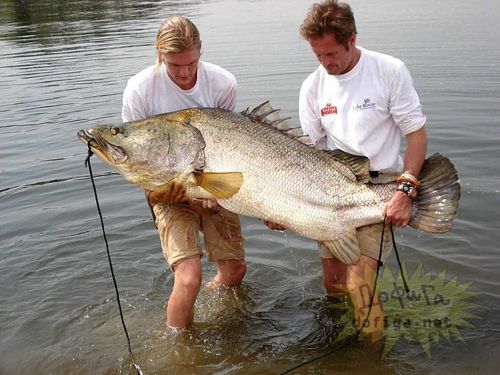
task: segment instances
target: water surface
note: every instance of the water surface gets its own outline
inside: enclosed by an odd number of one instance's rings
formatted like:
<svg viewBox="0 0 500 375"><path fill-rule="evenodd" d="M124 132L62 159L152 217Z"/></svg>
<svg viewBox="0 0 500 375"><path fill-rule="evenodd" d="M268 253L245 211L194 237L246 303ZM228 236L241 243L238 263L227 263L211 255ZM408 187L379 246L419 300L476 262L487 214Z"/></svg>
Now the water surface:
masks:
<svg viewBox="0 0 500 375"><path fill-rule="evenodd" d="M75 135L76 131L94 124L120 122L121 94L129 77L154 62L154 39L158 25L167 16L178 14L193 18L203 36L203 58L235 73L239 84L239 111L269 99L296 123L300 83L318 64L297 31L310 1L293 2L228 0L200 1L0 1L0 285L0 373L27 374L49 374L132 373L87 170L82 166L87 151ZM489 1L464 2L423 0L417 4L397 1L371 2L351 1L357 18L359 45L403 58L412 73L427 116L430 139L428 153L439 152L451 158L460 173L462 188L461 210L451 233L432 236L404 230L396 235L401 252L411 270L420 264L435 276L444 268L461 283L472 280L478 319L471 320L472 327L461 330L464 343L455 338L432 344L432 358L428 358L419 345L401 340L382 362L379 354L355 344L300 369L297 373L433 373L440 374L497 373L500 350L500 287L497 274L500 267L498 219L500 170L499 164L500 38L498 3ZM174 281L163 260L157 234L141 192L94 158L93 167L133 350L142 369L148 374L274 374L333 349L335 322L323 296L320 263L314 242L293 235L270 232L256 219L242 218L248 268L243 287L234 290L216 292L203 287L196 306L195 326L177 336L164 329L164 304ZM214 276L216 270L204 260L204 283Z"/></svg>

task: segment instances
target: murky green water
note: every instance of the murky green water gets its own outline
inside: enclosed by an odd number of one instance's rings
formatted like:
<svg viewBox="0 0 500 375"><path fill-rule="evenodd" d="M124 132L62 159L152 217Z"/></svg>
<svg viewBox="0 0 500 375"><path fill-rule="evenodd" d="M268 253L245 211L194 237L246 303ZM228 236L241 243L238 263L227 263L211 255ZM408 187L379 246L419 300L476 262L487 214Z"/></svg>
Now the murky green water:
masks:
<svg viewBox="0 0 500 375"><path fill-rule="evenodd" d="M297 30L310 1L208 1L0 1L0 6L0 320L0 374L108 374L132 372L119 316L87 170L82 166L87 151L74 135L77 130L98 123L120 121L121 95L128 77L153 62L155 29L166 16L177 14L191 16L202 32L205 60L218 64L235 73L240 87L238 110L269 99L296 123L300 82L318 65ZM296 371L313 374L346 373L367 374L408 373L461 374L498 372L497 358L500 353L500 287L497 274L500 267L498 219L500 171L499 163L500 53L499 5L494 2L421 1L417 4L395 1L371 2L351 1L358 21L359 45L398 56L409 65L426 112L430 137L429 154L437 151L451 158L459 171L462 187L460 214L451 233L432 236L406 231L396 234L402 254L411 271L421 264L424 270L436 276L446 267L448 279L456 277L459 283L473 281L470 290L481 293L471 299L480 306L471 310L478 318L460 330L464 343L454 337L431 344L432 355L429 359L419 344L400 340L383 361L379 352L354 344ZM242 218L249 270L243 286L233 291L202 290L196 306L196 325L185 333L171 334L164 327L164 304L172 285L172 274L166 269L155 229L141 191L114 174L95 158L93 165L126 319L136 359L146 374L275 374L334 349L335 318L323 295L320 264L314 242L291 235L271 232L255 219ZM216 271L204 262L204 281L209 280ZM395 270L395 260L392 256L388 264Z"/></svg>

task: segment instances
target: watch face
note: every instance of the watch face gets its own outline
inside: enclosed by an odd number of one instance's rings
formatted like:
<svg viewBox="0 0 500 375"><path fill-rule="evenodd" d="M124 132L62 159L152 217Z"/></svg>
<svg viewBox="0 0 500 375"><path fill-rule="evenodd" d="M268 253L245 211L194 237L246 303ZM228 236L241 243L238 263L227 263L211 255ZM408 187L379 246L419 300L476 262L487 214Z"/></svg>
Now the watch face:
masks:
<svg viewBox="0 0 500 375"><path fill-rule="evenodd" d="M402 182L398 184L397 191L400 191L404 193L409 197L413 199L417 194L417 190L416 186L406 181L402 181Z"/></svg>

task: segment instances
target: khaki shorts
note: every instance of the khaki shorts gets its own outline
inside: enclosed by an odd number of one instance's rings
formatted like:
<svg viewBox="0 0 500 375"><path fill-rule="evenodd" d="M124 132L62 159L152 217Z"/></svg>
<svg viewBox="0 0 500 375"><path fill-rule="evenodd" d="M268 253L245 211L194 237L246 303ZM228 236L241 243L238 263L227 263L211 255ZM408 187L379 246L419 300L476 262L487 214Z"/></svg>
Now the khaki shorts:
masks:
<svg viewBox="0 0 500 375"><path fill-rule="evenodd" d="M362 227L357 229L357 237L360 248L360 253L377 260L379 255L383 223L378 223ZM392 249L392 241L390 229L388 225L386 225L384 231L384 237L382 255L382 261L386 260ZM332 253L322 242L318 242L320 257L326 259L336 258Z"/></svg>
<svg viewBox="0 0 500 375"><path fill-rule="evenodd" d="M162 204L156 204L153 209L156 219L156 225L158 229L164 256L171 268L181 260L203 255L199 242L199 232L203 230L205 247L207 258L210 262L233 259L244 259L243 240L240 223L239 216L222 208L217 212L203 208L201 202L186 203L170 205Z"/></svg>

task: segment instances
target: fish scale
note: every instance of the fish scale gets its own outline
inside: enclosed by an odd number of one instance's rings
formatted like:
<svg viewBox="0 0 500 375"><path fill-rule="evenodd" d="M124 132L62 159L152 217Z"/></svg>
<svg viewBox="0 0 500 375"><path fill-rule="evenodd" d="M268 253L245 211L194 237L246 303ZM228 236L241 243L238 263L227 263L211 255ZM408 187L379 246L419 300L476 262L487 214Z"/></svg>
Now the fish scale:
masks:
<svg viewBox="0 0 500 375"><path fill-rule="evenodd" d="M205 153L208 171L227 172L238 171L243 173L244 181L239 192L229 199L219 201L221 205L231 211L241 214L281 223L298 234L318 240L332 240L341 236L345 231L345 226L357 227L382 221L382 206L394 190L394 186L386 186L387 194L376 194L365 185L357 181L349 170L350 179L345 176L347 168L334 160L325 153L305 145L285 135L269 125L252 121L247 118L217 109L209 110L193 111L189 124L200 130L206 144ZM219 148L220 140L224 139L224 149ZM340 173L341 168L345 170L344 174Z"/></svg>

